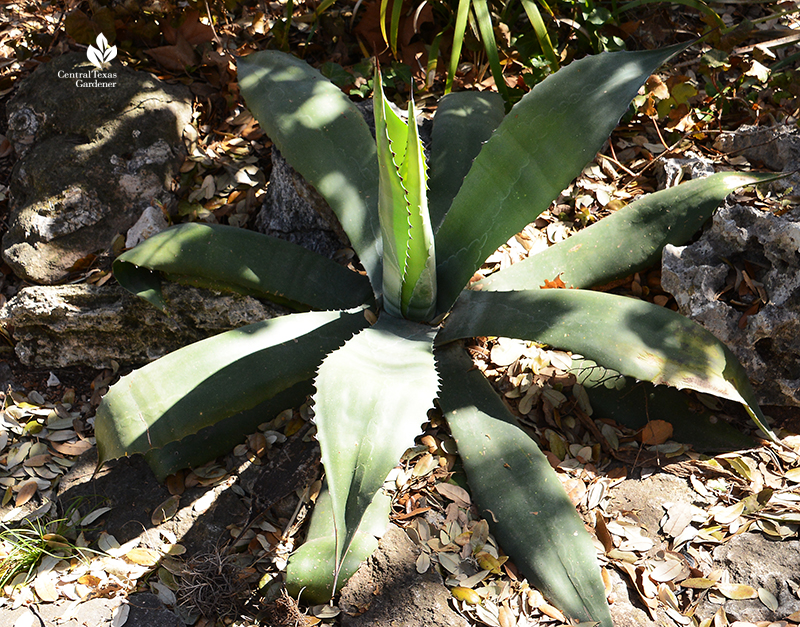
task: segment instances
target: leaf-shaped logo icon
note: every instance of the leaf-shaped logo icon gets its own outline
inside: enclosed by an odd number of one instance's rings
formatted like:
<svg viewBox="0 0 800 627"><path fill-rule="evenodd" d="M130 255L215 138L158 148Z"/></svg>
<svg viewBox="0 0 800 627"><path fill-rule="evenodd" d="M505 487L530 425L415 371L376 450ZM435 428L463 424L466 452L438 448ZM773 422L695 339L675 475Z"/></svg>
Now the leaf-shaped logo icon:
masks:
<svg viewBox="0 0 800 627"><path fill-rule="evenodd" d="M99 69L104 69L110 61L114 59L117 55L117 50L116 46L109 46L107 39L101 32L96 38L97 48L89 44L87 51L87 57L94 66Z"/></svg>

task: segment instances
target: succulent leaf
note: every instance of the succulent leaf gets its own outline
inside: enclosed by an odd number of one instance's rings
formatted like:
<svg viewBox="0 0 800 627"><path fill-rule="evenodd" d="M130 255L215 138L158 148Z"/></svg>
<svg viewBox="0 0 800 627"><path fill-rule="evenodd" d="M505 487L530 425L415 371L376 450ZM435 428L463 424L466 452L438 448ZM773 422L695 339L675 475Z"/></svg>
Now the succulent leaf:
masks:
<svg viewBox="0 0 800 627"><path fill-rule="evenodd" d="M259 404L296 384L310 379L326 354L343 344L350 335L368 325L362 310L351 312L312 312L289 315L242 327L187 346L125 376L105 394L97 411L95 429L100 463L113 458L138 453L145 453L186 437Z"/></svg>
<svg viewBox="0 0 800 627"><path fill-rule="evenodd" d="M436 235L438 274L438 312L443 313L449 309L483 261L510 237L536 218L580 172L607 139L640 87L657 67L686 46L679 45L655 51L606 53L573 62L537 85L514 106L476 158Z"/></svg>
<svg viewBox="0 0 800 627"><path fill-rule="evenodd" d="M437 343L475 336L502 336L537 341L577 353L627 376L680 389L690 389L742 403L755 423L770 439L774 439L759 408L745 371L730 350L707 330L673 311L644 301L600 292L566 289L539 289L516 292L486 292L464 291L437 338ZM613 329L614 342L608 340L609 329Z"/></svg>
<svg viewBox="0 0 800 627"><path fill-rule="evenodd" d="M473 289L502 291L536 289L559 276L567 287L587 288L609 282L649 267L658 261L666 244L681 245L689 241L709 218L729 193L742 186L776 179L773 174L722 172L647 195L561 242L493 274L473 285Z"/></svg>
<svg viewBox="0 0 800 627"><path fill-rule="evenodd" d="M378 166L375 142L363 117L342 91L303 61L277 51L265 50L240 58L237 63L239 86L251 112L287 160L327 201L339 219L376 292L381 288L380 228L377 211L378 199Z"/></svg>
<svg viewBox="0 0 800 627"><path fill-rule="evenodd" d="M309 308L322 310L345 309L359 306L372 300L372 290L366 278L318 254L292 243L252 231L228 226L188 223L167 229L119 256L114 263L114 276L127 289L164 311L167 307L160 290L160 277L164 276L170 280L213 289L232 291L269 299L301 309Z"/></svg>
<svg viewBox="0 0 800 627"><path fill-rule="evenodd" d="M491 511L490 523L498 540L520 569L548 598L571 618L581 621L598 621L605 627L612 625L594 546L581 520L549 463L535 442L523 431L489 384L458 345L454 343L436 348L437 361L442 379L441 406L456 442L472 493L482 511Z"/></svg>
<svg viewBox="0 0 800 627"><path fill-rule="evenodd" d="M315 418L332 504L335 540L335 564L337 574L367 508L381 487L387 474L397 463L401 455L413 442L436 396L438 381L432 351L433 331L428 327L383 314L374 326L366 328L324 359L315 380Z"/></svg>

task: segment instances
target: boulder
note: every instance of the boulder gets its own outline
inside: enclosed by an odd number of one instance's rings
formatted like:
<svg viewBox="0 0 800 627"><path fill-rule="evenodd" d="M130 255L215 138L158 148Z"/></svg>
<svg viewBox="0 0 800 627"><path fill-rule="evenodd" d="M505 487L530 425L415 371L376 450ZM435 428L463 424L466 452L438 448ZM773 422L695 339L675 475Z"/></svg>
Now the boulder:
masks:
<svg viewBox="0 0 800 627"><path fill-rule="evenodd" d="M0 319L5 327L11 329L17 355L22 363L35 367L63 367L83 365L99 368L113 367L113 362L123 365L141 365L188 344L221 332L283 314L284 310L251 297L165 283L163 290L170 312L164 313L118 286L97 286L86 284L58 286L35 286L24 288L0 310Z"/></svg>
<svg viewBox="0 0 800 627"><path fill-rule="evenodd" d="M67 280L74 265L89 255L108 250L117 234L124 234L140 217L148 206L170 205L174 200L170 190L186 153L182 137L184 127L191 121L193 99L185 86L165 84L149 74L114 63L100 80L74 77L97 73L82 53L62 55L41 66L23 82L7 106L9 138L20 158L9 182L12 200L8 231L3 238L3 258L18 276L33 283L52 284Z"/></svg>
<svg viewBox="0 0 800 627"><path fill-rule="evenodd" d="M744 366L754 387L759 404L800 406L800 212L796 211L780 216L746 206L724 206L714 217L712 226L692 245L680 247L666 246L662 260L662 287L675 297L681 313L701 324L729 347ZM730 273L739 272L737 288L742 281L741 271L734 269L746 262L756 270L755 276L747 277L757 290L762 290L766 301L757 313L745 316L742 311L749 303L745 302L737 308L719 296L726 291ZM756 300L744 290L745 296L736 295L739 301Z"/></svg>
<svg viewBox="0 0 800 627"><path fill-rule="evenodd" d="M757 590L763 588L773 595L778 604L777 610L773 611L758 599L731 600L716 596L712 598L704 597L699 606L696 616L701 619L712 618L721 603L731 621L780 621L800 610L800 587L797 582L797 574L800 567L800 540L772 540L759 533L740 533L714 549L713 554L714 567L728 572L732 583L749 585Z"/></svg>
<svg viewBox="0 0 800 627"><path fill-rule="evenodd" d="M332 209L320 194L299 174L287 163L274 145L271 152L272 170L265 199L255 221L255 230L268 235L280 238L305 247L329 258L333 258L338 251L349 246L349 241Z"/></svg>
<svg viewBox="0 0 800 627"><path fill-rule="evenodd" d="M745 125L731 133L722 133L715 143L715 148L732 156L743 156L751 162L775 171L787 173L788 176L773 183L774 188L781 190L793 187L796 193L800 186L800 132L795 125L779 125L772 127L749 126Z"/></svg>

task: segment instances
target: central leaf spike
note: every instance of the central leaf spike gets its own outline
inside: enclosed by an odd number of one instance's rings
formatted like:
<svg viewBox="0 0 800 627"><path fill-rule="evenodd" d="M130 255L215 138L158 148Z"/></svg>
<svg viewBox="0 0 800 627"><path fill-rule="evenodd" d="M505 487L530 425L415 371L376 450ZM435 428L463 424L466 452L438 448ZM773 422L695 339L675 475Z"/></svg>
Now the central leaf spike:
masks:
<svg viewBox="0 0 800 627"><path fill-rule="evenodd" d="M427 170L424 152L417 126L413 98L409 101L408 124L401 119L386 100L382 87L380 69L376 67L373 99L379 168L379 215L384 251L383 276L384 309L392 315L420 322L428 321L434 316L437 294L434 238L427 202Z"/></svg>

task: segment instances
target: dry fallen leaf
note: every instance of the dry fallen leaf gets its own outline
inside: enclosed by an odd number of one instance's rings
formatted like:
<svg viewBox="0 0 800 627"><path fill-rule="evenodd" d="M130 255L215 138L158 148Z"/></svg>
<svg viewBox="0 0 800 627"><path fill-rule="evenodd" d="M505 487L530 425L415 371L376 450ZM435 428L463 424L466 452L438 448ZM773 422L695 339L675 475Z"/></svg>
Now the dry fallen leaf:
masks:
<svg viewBox="0 0 800 627"><path fill-rule="evenodd" d="M451 593L454 598L464 601L471 605L476 605L481 602L481 598L475 591L465 587L459 586L452 588Z"/></svg>
<svg viewBox="0 0 800 627"><path fill-rule="evenodd" d="M158 552L151 549L143 548L135 548L125 554L126 559L136 564L144 566L152 566L158 563L161 557L161 556Z"/></svg>
<svg viewBox="0 0 800 627"><path fill-rule="evenodd" d="M735 600L753 599L758 596L756 589L750 586L742 584L732 584L718 583L717 588L721 594L730 599Z"/></svg>
<svg viewBox="0 0 800 627"><path fill-rule="evenodd" d="M759 587L757 593L758 593L758 597L764 605L774 612L778 611L779 603L776 597L769 591L764 588Z"/></svg>
<svg viewBox="0 0 800 627"><path fill-rule="evenodd" d="M671 423L661 420L650 420L640 433L641 441L643 445L655 445L662 444L672 437L673 433L673 427Z"/></svg>
<svg viewBox="0 0 800 627"><path fill-rule="evenodd" d="M38 489L38 485L35 479L30 479L22 484L15 500L15 507L20 507L30 500Z"/></svg>

